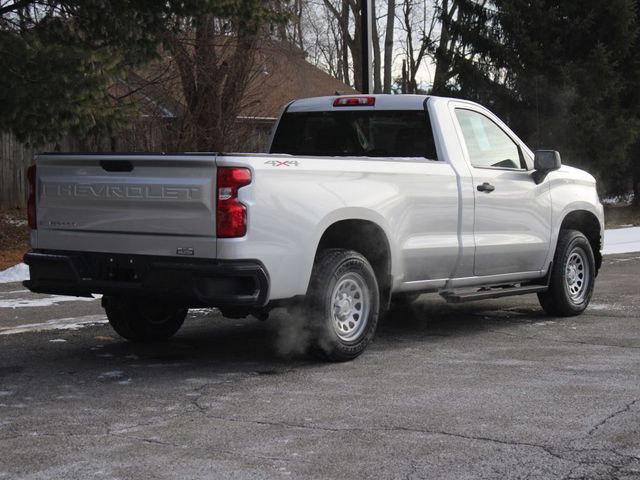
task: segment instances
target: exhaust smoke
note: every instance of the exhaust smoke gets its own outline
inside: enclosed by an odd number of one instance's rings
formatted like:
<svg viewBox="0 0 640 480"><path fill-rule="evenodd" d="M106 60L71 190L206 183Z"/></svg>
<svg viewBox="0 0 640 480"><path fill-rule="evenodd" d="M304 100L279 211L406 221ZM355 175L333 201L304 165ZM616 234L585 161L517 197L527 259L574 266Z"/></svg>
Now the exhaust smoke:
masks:
<svg viewBox="0 0 640 480"><path fill-rule="evenodd" d="M289 357L307 353L311 345L313 336L309 324L307 317L302 310L296 308L294 312L286 310L273 319L276 331L276 338L275 345L278 356Z"/></svg>

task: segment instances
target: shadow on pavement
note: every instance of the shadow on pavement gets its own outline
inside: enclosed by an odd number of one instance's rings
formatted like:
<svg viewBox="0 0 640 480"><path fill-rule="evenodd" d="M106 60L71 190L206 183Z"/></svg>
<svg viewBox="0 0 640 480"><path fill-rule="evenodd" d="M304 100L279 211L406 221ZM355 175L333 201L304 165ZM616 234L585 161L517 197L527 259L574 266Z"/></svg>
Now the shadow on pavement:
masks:
<svg viewBox="0 0 640 480"><path fill-rule="evenodd" d="M12 340L39 343L38 348L21 348L17 345L4 349L3 364L7 371L0 370L0 380L5 374L16 373L12 366L26 366L30 374L36 377L53 375L85 375L104 380L104 372L113 372L111 381L135 375L165 376L169 379L182 379L193 376L238 373L261 375L276 375L294 370L310 368L331 368L331 364L324 364L305 352L304 338L296 339L296 331L289 330L292 318L282 311L275 310L269 322L259 322L251 318L240 320L222 319L218 313L192 313L181 331L169 341L151 344L138 344L123 340L108 327L91 327L72 332L47 332L12 336ZM461 305L447 305L439 301L421 299L412 305L394 309L380 321L373 347L378 353L412 345L420 345L445 342L445 338L455 338L478 335L496 328L504 329L549 320L538 306L513 302L491 302ZM367 351L364 355L359 361L367 362ZM16 356L19 362L9 361L11 356Z"/></svg>

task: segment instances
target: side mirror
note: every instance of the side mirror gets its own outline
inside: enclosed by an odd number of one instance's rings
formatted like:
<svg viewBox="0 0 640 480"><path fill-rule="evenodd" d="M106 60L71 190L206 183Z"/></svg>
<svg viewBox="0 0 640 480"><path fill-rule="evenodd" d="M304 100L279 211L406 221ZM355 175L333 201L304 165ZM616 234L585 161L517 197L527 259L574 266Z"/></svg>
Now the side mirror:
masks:
<svg viewBox="0 0 640 480"><path fill-rule="evenodd" d="M535 153L533 178L536 184L540 184L546 177L549 172L559 169L562 164L559 152L552 150L537 150Z"/></svg>
<svg viewBox="0 0 640 480"><path fill-rule="evenodd" d="M559 169L561 166L561 158L559 152L552 150L538 150L535 152L534 163L534 169L540 171L544 171L548 172Z"/></svg>

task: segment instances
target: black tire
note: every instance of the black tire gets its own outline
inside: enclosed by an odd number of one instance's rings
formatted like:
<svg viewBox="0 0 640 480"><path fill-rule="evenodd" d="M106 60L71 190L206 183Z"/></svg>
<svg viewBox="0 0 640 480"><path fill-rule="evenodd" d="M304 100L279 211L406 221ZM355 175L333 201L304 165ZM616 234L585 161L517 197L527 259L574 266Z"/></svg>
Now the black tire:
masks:
<svg viewBox="0 0 640 480"><path fill-rule="evenodd" d="M311 352L323 360L336 362L352 360L362 353L374 336L378 320L380 307L379 290L374 271L366 258L357 252L343 249L327 249L318 254L314 267L310 284L302 310L309 325L311 334Z"/></svg>
<svg viewBox="0 0 640 480"><path fill-rule="evenodd" d="M188 309L184 307L162 301L133 299L105 296L102 301L111 327L122 337L130 341L143 342L150 342L164 340L174 335L181 327L186 317Z"/></svg>
<svg viewBox="0 0 640 480"><path fill-rule="evenodd" d="M573 316L581 314L588 307L593 291L596 271L594 256L589 241L581 232L574 230L561 230L559 236L551 274L549 288L546 292L538 293L538 298L542 307L550 316Z"/></svg>

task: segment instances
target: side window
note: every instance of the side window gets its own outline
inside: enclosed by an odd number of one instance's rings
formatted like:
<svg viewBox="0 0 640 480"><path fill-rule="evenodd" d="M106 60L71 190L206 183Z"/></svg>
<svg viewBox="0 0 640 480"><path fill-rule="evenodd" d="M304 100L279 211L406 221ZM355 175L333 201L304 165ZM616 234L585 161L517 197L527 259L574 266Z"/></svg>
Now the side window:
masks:
<svg viewBox="0 0 640 480"><path fill-rule="evenodd" d="M475 167L511 168L515 169L526 168L517 145L504 131L488 118L481 114L470 110L456 109L456 116L460 125L470 158L471 164Z"/></svg>

